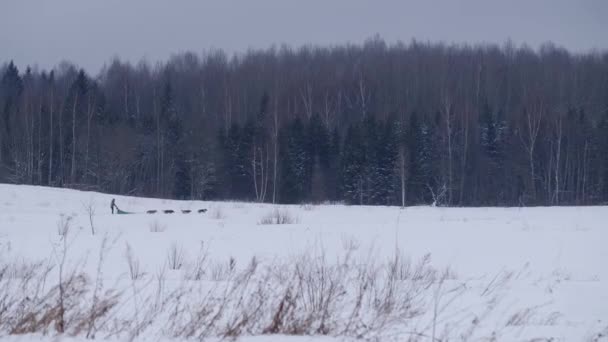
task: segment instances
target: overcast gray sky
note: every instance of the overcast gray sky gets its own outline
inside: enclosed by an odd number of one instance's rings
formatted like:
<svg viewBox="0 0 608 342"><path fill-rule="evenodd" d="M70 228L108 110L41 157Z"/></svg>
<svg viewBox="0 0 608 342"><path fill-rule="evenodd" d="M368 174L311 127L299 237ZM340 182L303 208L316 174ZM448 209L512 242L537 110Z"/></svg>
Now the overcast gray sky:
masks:
<svg viewBox="0 0 608 342"><path fill-rule="evenodd" d="M400 40L408 42L412 39L464 43L495 42L501 44L510 39L517 45L525 43L535 48L547 40L576 52L608 48L608 0L507 0L503 1L481 0L374 1L354 0L222 0L218 1L190 0L98 0L2 0L0 4L0 63L13 59L21 67L36 64L42 68L49 68L64 60L71 60L94 74L114 56L134 62L144 58L152 62L166 59L175 53L186 51L201 52L206 49L221 48L230 53L244 51L248 48L263 48L284 43L295 47L310 43L325 45L348 42L359 43L377 34L390 43Z"/></svg>

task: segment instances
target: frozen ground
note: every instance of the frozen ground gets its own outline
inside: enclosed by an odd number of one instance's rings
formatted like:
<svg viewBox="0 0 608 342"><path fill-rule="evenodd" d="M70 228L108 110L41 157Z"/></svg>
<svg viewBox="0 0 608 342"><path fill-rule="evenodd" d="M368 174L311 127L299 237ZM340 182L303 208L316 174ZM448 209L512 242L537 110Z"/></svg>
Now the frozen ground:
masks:
<svg viewBox="0 0 608 342"><path fill-rule="evenodd" d="M365 207L333 205L278 206L232 202L175 201L117 196L61 189L0 184L0 259L4 265L25 265L42 261L52 269L45 280L45 292L58 282L58 267L65 254L64 273L87 275L92 289L82 297L93 303L93 294L113 290L121 294L111 317L96 325L97 337L120 341L135 336L143 340L174 340L188 337L164 322L187 312L192 316L196 309L183 303L179 314L161 308L148 325L134 333L130 325L142 323L161 277L164 284L162 297L171 300L170 292L180 287L193 296L185 302L209 303L200 298L219 288L217 284L237 283L237 272L245 272L253 260L273 272L251 278L258 288L264 282L270 295L283 296L290 280L289 265L301 265L296 260L320 260L329 274L337 274L337 265L349 263L356 265L339 274L354 278L362 266L391 264L399 254L399 267L412 271L419 269L430 274L418 288L416 276L399 277L396 291L415 291L419 311L393 316L380 324L366 308L357 314L356 329L345 323L353 310L357 284L356 280L330 281L325 284L339 283L340 300L329 304L334 315L326 331L305 329L300 333L314 336L286 337L284 327L272 332L264 331L266 323L248 323L239 328L242 341L263 342L270 341L321 342L343 339L342 330L347 339L416 340L428 341L434 336L437 340L558 341L605 341L608 327L608 207L500 208ZM0 314L0 336L7 341L37 340L44 331L22 336L7 336L6 323ZM268 298L261 311L249 310L272 321L278 298ZM294 222L280 225L260 223L277 209ZM231 310L221 318L221 326L229 325L241 302L229 304ZM136 213L132 215L110 215L110 198L123 210ZM182 253L180 269L171 269L171 250ZM382 288L387 279L383 269L369 278L378 278L378 288ZM175 209L175 214L145 214L147 210ZM258 289L251 286L242 290L247 301ZM370 294L365 308L378 307L377 300ZM69 229L66 246L60 233L67 225ZM316 300L301 298L300 309ZM5 287L15 296L20 290L14 285ZM24 279L19 271L4 279ZM129 327L115 333L118 322ZM86 332L79 332L72 342L83 338ZM105 238L106 242L102 260L99 253ZM214 339L218 329L203 337ZM203 338L199 329L190 338ZM396 302L412 297L396 295ZM299 315L297 308L285 321ZM199 208L208 208L205 214L196 213ZM95 234L91 233L90 208ZM84 307L91 304L84 300L77 304ZM55 336L54 329L48 328L48 336ZM133 265L141 277L133 277ZM372 321L378 328L366 330ZM181 214L182 209L193 210L188 214ZM206 265L197 268L197 260Z"/></svg>

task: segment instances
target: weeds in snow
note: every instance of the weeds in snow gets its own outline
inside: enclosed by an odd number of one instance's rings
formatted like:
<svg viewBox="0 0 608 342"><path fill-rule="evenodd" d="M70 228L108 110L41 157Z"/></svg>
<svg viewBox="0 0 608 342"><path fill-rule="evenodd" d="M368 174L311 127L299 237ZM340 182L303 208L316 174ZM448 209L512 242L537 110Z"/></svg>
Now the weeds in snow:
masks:
<svg viewBox="0 0 608 342"><path fill-rule="evenodd" d="M354 236L350 235L342 234L340 237L343 250L347 253L351 253L357 251L360 247L360 243Z"/></svg>
<svg viewBox="0 0 608 342"><path fill-rule="evenodd" d="M234 273L236 269L236 260L232 257L226 262L216 262L211 265L211 281L225 281L229 279Z"/></svg>
<svg viewBox="0 0 608 342"><path fill-rule="evenodd" d="M56 263L42 262L22 263L0 261L0 334L9 334L48 333L53 332L93 337L98 330L106 330L109 314L119 302L120 292L111 289L103 291L101 266L108 248L108 240L104 237L100 251L98 275L94 284L76 267L69 269L64 256L67 255L70 245L67 240L70 235L69 227L61 237L63 242L59 250L55 250ZM56 284L52 279L57 279Z"/></svg>
<svg viewBox="0 0 608 342"><path fill-rule="evenodd" d="M166 229L166 225L161 223L157 220L155 220L149 223L149 231L152 232L164 232Z"/></svg>
<svg viewBox="0 0 608 342"><path fill-rule="evenodd" d="M291 214L288 210L275 208L274 210L268 213L261 218L258 224L263 225L270 225L277 224L275 225L292 224L299 223L299 219Z"/></svg>
<svg viewBox="0 0 608 342"><path fill-rule="evenodd" d="M104 288L102 266L110 245L105 237L100 252L97 281L92 282L81 272L64 270L58 284L49 285L52 273L61 265L35 264L0 263L0 334L45 333L57 332L72 335L85 335L90 338L126 337L130 339L147 334L183 339L232 338L242 335L275 334L348 336L353 338L381 340L396 336L405 340L444 340L445 336L461 336L462 340L475 339L479 323L491 313L501 295L500 286L504 286L503 276L487 285L487 291L469 291L466 282L457 280L450 270L439 270L431 266L430 254L414 262L398 251L387 261L379 261L370 256L362 259L353 257L355 248L346 248L346 253L336 258L327 256L324 250L304 253L285 260L262 263L255 257L241 265L233 258L219 262L209 261L206 246L202 244L198 256L191 262L187 261L182 247L174 242L167 254L166 266L149 275L141 270L130 245L125 246L125 257L129 266L129 292ZM466 295L474 295L487 303L478 313L469 308L464 315L459 302ZM533 316L535 308L518 311L507 320L505 327L522 325ZM181 282L167 282L167 269L178 270L184 268ZM552 322L558 318L556 312L543 322ZM458 329L458 335L450 333Z"/></svg>
<svg viewBox="0 0 608 342"><path fill-rule="evenodd" d="M71 216L67 216L61 213L59 221L57 223L57 231L59 236L64 237L67 235L70 229L73 217Z"/></svg>
<svg viewBox="0 0 608 342"><path fill-rule="evenodd" d="M186 270L183 277L187 280L203 280L207 273L207 267L208 251L203 241L201 241L201 246L199 252L197 256L193 262L186 265Z"/></svg>
<svg viewBox="0 0 608 342"><path fill-rule="evenodd" d="M127 262L129 272L129 276L131 280L138 280L142 278L146 274L142 270L139 260L133 255L133 251L129 243L126 243L125 252L125 258Z"/></svg>
<svg viewBox="0 0 608 342"><path fill-rule="evenodd" d="M185 254L183 247L175 242L173 242L167 253L167 264L170 270L177 270L181 269L184 264Z"/></svg>
<svg viewBox="0 0 608 342"><path fill-rule="evenodd" d="M82 205L88 217L92 235L95 235L96 229L95 231L94 219L96 212L96 210L93 199L91 197L88 203L83 202Z"/></svg>

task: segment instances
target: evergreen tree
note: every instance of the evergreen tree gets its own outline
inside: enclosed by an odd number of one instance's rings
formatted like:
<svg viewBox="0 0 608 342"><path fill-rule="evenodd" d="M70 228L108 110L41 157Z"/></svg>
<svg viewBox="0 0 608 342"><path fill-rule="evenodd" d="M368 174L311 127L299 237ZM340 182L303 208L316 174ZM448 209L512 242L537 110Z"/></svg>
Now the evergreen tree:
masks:
<svg viewBox="0 0 608 342"><path fill-rule="evenodd" d="M482 150L482 161L480 176L480 182L484 182L489 190L482 193L482 202L485 204L495 205L500 204L504 201L505 191L503 182L504 168L504 149L502 143L502 139L504 134L505 126L492 112L490 105L486 103L483 108L479 123L480 141L480 146Z"/></svg>
<svg viewBox="0 0 608 342"><path fill-rule="evenodd" d="M329 135L326 128L317 114L313 114L309 120L307 128L307 153L311 164L307 170L311 175L311 200L317 202L321 201L327 197L327 175L330 164L330 146Z"/></svg>
<svg viewBox="0 0 608 342"><path fill-rule="evenodd" d="M574 198L576 204L583 205L588 203L592 196L595 187L588 181L597 177L597 171L591 166L597 163L598 144L593 127L585 110L581 108L578 112L576 123L569 128L568 139L569 143L568 148L570 155L576 156L578 168L578 177L571 177L576 184L573 187L573 189L567 189L566 194L572 194L579 197Z"/></svg>
<svg viewBox="0 0 608 342"><path fill-rule="evenodd" d="M349 127L345 137L343 147L341 151L341 172L340 176L342 185L342 194L345 201L350 204L364 204L364 198L365 166L366 163L365 156L365 149L364 138L359 125L355 124Z"/></svg>
<svg viewBox="0 0 608 342"><path fill-rule="evenodd" d="M374 167L373 174L374 177L372 181L373 186L372 203L377 204L390 205L396 202L398 186L397 166L398 148L398 138L395 129L396 127L392 121L388 121L381 126L375 149Z"/></svg>
<svg viewBox="0 0 608 342"><path fill-rule="evenodd" d="M174 177L174 190L173 194L175 198L182 199L191 199L191 184L190 167L189 163L184 156L179 156L176 160L175 170Z"/></svg>
<svg viewBox="0 0 608 342"><path fill-rule="evenodd" d="M419 121L417 113L415 112L410 116L407 139L407 143L409 159L408 176L408 197L413 204L417 204L422 203L424 199L422 194L426 192L426 178L424 174L424 168L422 160L424 145L422 130L422 126Z"/></svg>
<svg viewBox="0 0 608 342"><path fill-rule="evenodd" d="M282 131L280 136L281 146L280 154L281 176L281 187L280 198L283 203L298 203L308 199L310 194L311 172L310 167L311 163L307 145L307 139L304 125L300 119L298 117Z"/></svg>
<svg viewBox="0 0 608 342"><path fill-rule="evenodd" d="M378 184L378 178L380 178L377 161L378 155L378 132L379 128L375 117L371 115L367 115L362 122L364 154L363 173L362 199L361 204L376 204L378 199L377 198L376 193L379 189L377 188Z"/></svg>
<svg viewBox="0 0 608 342"><path fill-rule="evenodd" d="M331 136L330 143L328 150L328 158L329 162L328 167L326 170L326 187L328 194L328 199L332 201L337 201L339 198L340 189L339 172L340 165L341 145L341 139L339 131L336 126L332 132Z"/></svg>
<svg viewBox="0 0 608 342"><path fill-rule="evenodd" d="M249 191L250 187L250 159L251 143L249 139L250 135L246 130L241 128L238 124L233 123L226 134L220 133L221 160L223 179L224 196L229 199L250 198L251 192Z"/></svg>
<svg viewBox="0 0 608 342"><path fill-rule="evenodd" d="M161 102L161 125L163 126L164 146L162 147L166 154L164 159L170 162L169 169L171 173L173 182L172 193L175 198L184 199L190 198L191 194L191 175L190 165L188 158L189 153L185 144L184 129L182 119L179 114L175 102L175 97L171 81L168 80L165 85Z"/></svg>
<svg viewBox="0 0 608 342"><path fill-rule="evenodd" d="M437 184L438 176L437 170L439 158L437 152L435 131L434 128L425 122L420 122L415 111L410 118L407 141L409 157L408 180L408 197L412 203L416 204L425 203L430 203L434 200L433 193L442 191L441 184Z"/></svg>
<svg viewBox="0 0 608 342"><path fill-rule="evenodd" d="M17 68L11 60L4 74L0 83L0 91L2 107L2 113L0 125L0 163L4 162L5 164L10 166L13 162L12 151L12 140L13 136L11 127L13 122L18 116L20 98L24 88L22 79Z"/></svg>

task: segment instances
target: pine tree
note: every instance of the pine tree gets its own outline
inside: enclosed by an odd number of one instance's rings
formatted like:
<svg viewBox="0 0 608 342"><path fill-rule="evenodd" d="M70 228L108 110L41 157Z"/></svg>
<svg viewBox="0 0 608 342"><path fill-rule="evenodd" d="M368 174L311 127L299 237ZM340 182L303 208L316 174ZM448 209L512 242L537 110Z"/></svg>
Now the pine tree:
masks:
<svg viewBox="0 0 608 342"><path fill-rule="evenodd" d="M341 187L343 199L350 204L364 204L365 161L365 148L363 135L359 126L355 124L349 127L345 137L340 159L341 169L340 176L342 185Z"/></svg>
<svg viewBox="0 0 608 342"><path fill-rule="evenodd" d="M325 186L327 190L328 199L332 201L337 201L339 198L340 189L339 172L340 163L341 145L341 139L339 131L336 126L331 134L330 142L328 150L328 168L325 170L326 174L326 182Z"/></svg>
<svg viewBox="0 0 608 342"><path fill-rule="evenodd" d="M568 138L568 142L569 155L573 155L577 161L577 177L572 177L573 181L576 183L572 192L575 196L574 200L576 205L586 204L591 197L594 189L592 182L588 182L594 175L596 171L591 165L595 165L598 146L591 122L582 107L576 116L576 123L569 128Z"/></svg>
<svg viewBox="0 0 608 342"><path fill-rule="evenodd" d="M398 146L397 135L395 129L396 128L393 122L389 120L381 126L375 149L373 186L372 203L377 204L390 205L396 203L398 184L397 168Z"/></svg>
<svg viewBox="0 0 608 342"><path fill-rule="evenodd" d="M411 114L407 131L407 146L409 159L408 168L408 177L407 181L408 197L411 203L416 204L421 203L421 195L424 186L423 181L423 177L419 158L422 142L422 138L420 132L421 128L418 119L417 113L415 112Z"/></svg>
<svg viewBox="0 0 608 342"><path fill-rule="evenodd" d="M0 127L0 167L4 164L8 166L13 164L13 141L12 123L18 116L20 98L24 90L23 81L16 66L11 60L4 74L0 83L0 94L3 95L0 103L3 103ZM2 175L1 168L0 170L0 178Z"/></svg>
<svg viewBox="0 0 608 342"><path fill-rule="evenodd" d="M420 122L416 113L412 113L408 129L407 145L409 157L408 180L408 197L412 203L416 204L425 203L432 203L435 199L433 194L442 192L441 184L438 184L438 174L437 169L439 162L437 150L437 140L434 127L424 122Z"/></svg>
<svg viewBox="0 0 608 342"><path fill-rule="evenodd" d="M249 199L251 195L250 188L250 180L249 176L251 167L250 160L251 143L250 139L251 133L234 122L224 136L224 129L221 129L219 138L221 151L221 160L223 180L224 196L230 199L236 199L238 198Z"/></svg>
<svg viewBox="0 0 608 342"><path fill-rule="evenodd" d="M492 112L490 105L486 103L483 108L479 123L480 141L480 146L482 150L483 161L480 174L480 182L485 183L484 188L490 189L482 194L484 204L496 205L504 202L505 195L504 182L504 148L502 142L505 126Z"/></svg>
<svg viewBox="0 0 608 342"><path fill-rule="evenodd" d="M362 123L363 139L364 153L363 174L362 199L361 204L377 204L378 200L376 192L379 190L379 183L378 179L380 178L378 160L378 147L379 143L378 138L378 124L374 116L369 115L364 118Z"/></svg>
<svg viewBox="0 0 608 342"><path fill-rule="evenodd" d="M164 138L165 143L162 147L165 155L164 159L170 161L170 169L173 181L172 194L175 198L182 199L188 199L191 195L191 166L188 159L189 153L186 146L184 132L183 121L178 112L175 103L175 97L171 81L166 81L161 102L161 125L163 126Z"/></svg>
<svg viewBox="0 0 608 342"><path fill-rule="evenodd" d="M191 185L190 166L188 162L182 154L176 158L175 164L174 183L174 197L178 199L191 199Z"/></svg>
<svg viewBox="0 0 608 342"><path fill-rule="evenodd" d="M309 152L307 146L307 139L304 125L300 119L297 118L285 128L281 130L280 138L281 144L280 155L281 177L280 181L281 187L280 196L280 200L285 203L298 203L308 199L310 195L311 175L311 165Z"/></svg>
<svg viewBox="0 0 608 342"><path fill-rule="evenodd" d="M307 168L311 175L311 200L318 202L327 198L327 175L330 164L330 146L329 135L326 128L321 121L321 119L317 114L313 114L309 120L307 128L307 147L311 165Z"/></svg>

